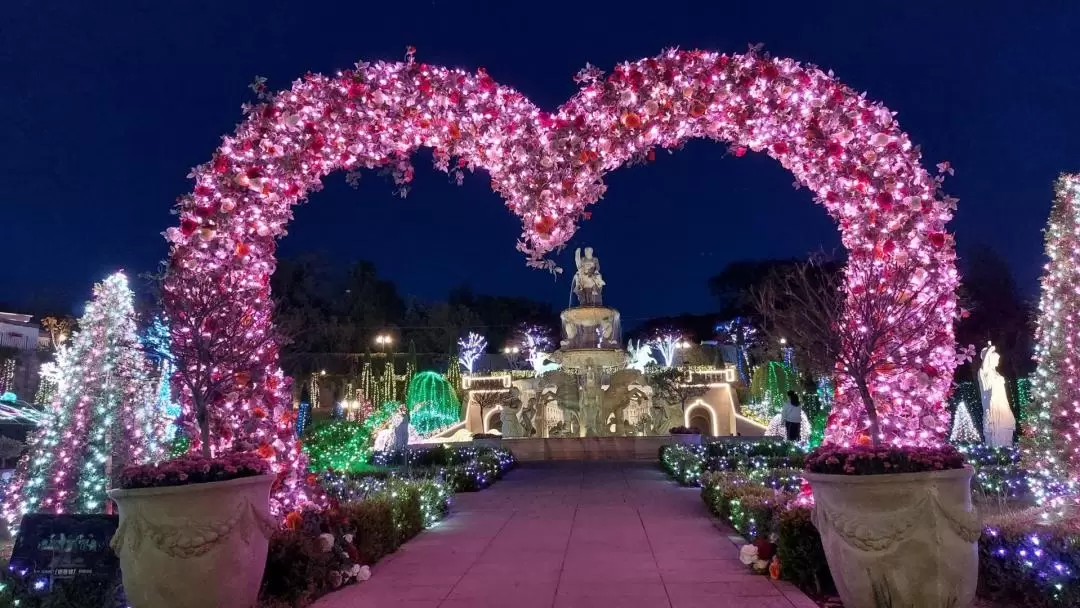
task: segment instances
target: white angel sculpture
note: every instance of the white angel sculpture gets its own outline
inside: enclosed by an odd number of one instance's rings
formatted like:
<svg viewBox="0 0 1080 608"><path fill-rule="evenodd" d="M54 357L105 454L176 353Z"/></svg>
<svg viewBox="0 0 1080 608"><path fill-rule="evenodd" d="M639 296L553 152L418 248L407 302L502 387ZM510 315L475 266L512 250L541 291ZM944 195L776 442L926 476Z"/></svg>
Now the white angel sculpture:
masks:
<svg viewBox="0 0 1080 608"><path fill-rule="evenodd" d="M981 353L982 364L978 374L983 410L983 434L986 444L991 447L1011 446L1016 426L1016 421L1008 401L1004 377L996 370L1001 357L993 345L988 343Z"/></svg>

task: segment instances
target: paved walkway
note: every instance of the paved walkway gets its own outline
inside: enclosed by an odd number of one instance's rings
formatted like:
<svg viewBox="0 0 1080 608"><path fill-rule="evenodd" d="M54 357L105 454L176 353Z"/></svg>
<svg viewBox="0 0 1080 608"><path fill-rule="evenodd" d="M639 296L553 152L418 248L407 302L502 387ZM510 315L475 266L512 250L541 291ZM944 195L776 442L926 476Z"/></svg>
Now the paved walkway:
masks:
<svg viewBox="0 0 1080 608"><path fill-rule="evenodd" d="M490 489L478 493L456 495L450 517L432 530L426 531L374 567L372 579L322 598L316 608L582 608L815 608L815 604L790 585L749 573L738 560L738 549L726 533L716 529L700 500L699 490L675 487L653 463L571 463L524 464Z"/></svg>

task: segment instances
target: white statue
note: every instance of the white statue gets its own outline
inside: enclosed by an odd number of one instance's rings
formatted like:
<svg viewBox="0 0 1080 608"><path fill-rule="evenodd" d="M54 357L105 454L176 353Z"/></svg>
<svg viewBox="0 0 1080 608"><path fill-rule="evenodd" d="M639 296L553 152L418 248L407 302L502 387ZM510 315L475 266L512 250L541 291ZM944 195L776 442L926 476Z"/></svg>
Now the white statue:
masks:
<svg viewBox="0 0 1080 608"><path fill-rule="evenodd" d="M585 247L583 256L580 247L575 252L575 259L577 271L573 279L572 288L578 299L579 305L584 306L602 306L601 292L605 284L599 270L599 263L598 258L594 257L592 247Z"/></svg>
<svg viewBox="0 0 1080 608"><path fill-rule="evenodd" d="M982 363L979 373L979 381L983 410L983 434L987 445L991 447L1012 446L1016 422L1008 401L1004 377L996 370L1001 357L991 343L981 353Z"/></svg>
<svg viewBox="0 0 1080 608"><path fill-rule="evenodd" d="M640 340L635 344L634 340L628 343L628 351L630 359L627 368L635 369L644 373L648 365L657 363L652 353L653 349L652 345Z"/></svg>
<svg viewBox="0 0 1080 608"><path fill-rule="evenodd" d="M548 360L549 354L540 351L536 351L529 356L530 363L537 377L549 372L559 369L560 365L561 364Z"/></svg>

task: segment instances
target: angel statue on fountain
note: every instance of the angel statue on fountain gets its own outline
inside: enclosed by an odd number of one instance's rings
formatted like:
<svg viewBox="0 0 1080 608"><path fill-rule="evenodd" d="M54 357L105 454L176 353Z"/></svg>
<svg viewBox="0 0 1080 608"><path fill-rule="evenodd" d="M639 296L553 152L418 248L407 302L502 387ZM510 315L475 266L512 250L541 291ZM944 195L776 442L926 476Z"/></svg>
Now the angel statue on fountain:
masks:
<svg viewBox="0 0 1080 608"><path fill-rule="evenodd" d="M572 289L578 300L580 306L602 306L601 292L605 284L600 273L598 258L594 257L592 247L585 247L583 256L581 247L575 250L575 258L577 271L573 279Z"/></svg>

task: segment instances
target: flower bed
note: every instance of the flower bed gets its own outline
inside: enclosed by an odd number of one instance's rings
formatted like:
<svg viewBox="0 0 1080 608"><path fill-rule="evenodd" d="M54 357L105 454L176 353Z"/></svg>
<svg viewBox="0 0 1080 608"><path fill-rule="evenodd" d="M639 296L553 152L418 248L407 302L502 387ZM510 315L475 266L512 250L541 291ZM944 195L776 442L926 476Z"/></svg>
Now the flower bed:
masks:
<svg viewBox="0 0 1080 608"><path fill-rule="evenodd" d="M304 607L319 597L351 582L366 580L370 575L370 566L424 529L437 523L448 511L449 493L444 485L434 480L390 479L385 480L368 477L357 480L348 487L345 501L335 497L329 509L296 511L286 515L285 527L271 538L260 604L269 607ZM331 494L342 491L342 485L326 488Z"/></svg>
<svg viewBox="0 0 1080 608"><path fill-rule="evenodd" d="M1020 465L1021 455L1019 449L1014 447L990 448L983 444L957 444L957 448L964 456L965 461L975 469L975 476L973 480L973 491L977 496L1011 498L1023 498L1031 496L1031 490L1029 486L1026 473Z"/></svg>
<svg viewBox="0 0 1080 608"><path fill-rule="evenodd" d="M746 472L710 472L702 476L702 498L711 513L734 528L751 543L761 540L775 543L781 578L788 580L818 595L834 590L819 535L810 520L810 507L798 500L798 485L791 480L792 472L779 470L763 472L757 469L753 474Z"/></svg>
<svg viewBox="0 0 1080 608"><path fill-rule="evenodd" d="M781 460L798 461L799 457L771 439L760 442L716 442L703 447L669 446L661 452L661 464L671 477L683 485L701 485L703 501L711 513L731 526L752 543L762 539L775 541L781 576L815 596L835 590L818 533L811 521L809 501L797 498L802 471L775 465ZM979 596L998 605L1025 608L1047 608L1080 605L1080 524L1037 525L1037 516L1023 514L989 519L979 545ZM807 466L822 470L848 466L858 471L885 473L885 464L910 470L938 470L958 467L956 457L949 449L903 455L867 448L858 450L845 450L843 457L828 449L806 456ZM1028 495L1027 485L1016 448L990 448L976 444L956 446L962 460L975 467L977 485L973 492L994 496L1019 497Z"/></svg>
<svg viewBox="0 0 1080 608"><path fill-rule="evenodd" d="M702 473L718 471L767 471L777 469L802 469L806 452L796 444L780 439L765 439L758 441L718 441L702 446L672 445L664 446L660 452L660 463L669 475L684 486L700 486Z"/></svg>
<svg viewBox="0 0 1080 608"><path fill-rule="evenodd" d="M354 472L324 471L316 478L331 500L327 510L307 509L286 514L283 527L271 536L260 598L260 608L296 608L307 606L330 591L371 576L370 566L446 516L452 493L487 488L516 464L511 454L505 449L438 446L410 451L410 470L383 466L350 467ZM13 572L5 568L0 573L0 606L18 605L22 608L90 605L106 607L114 596L116 608L126 607L118 581L76 581L69 584L60 582L50 592L28 573ZM238 454L212 460L191 457L124 471L122 482L126 488L141 488L227 480L263 474L268 470L266 462L254 455ZM400 461L384 454L376 459L386 463Z"/></svg>

